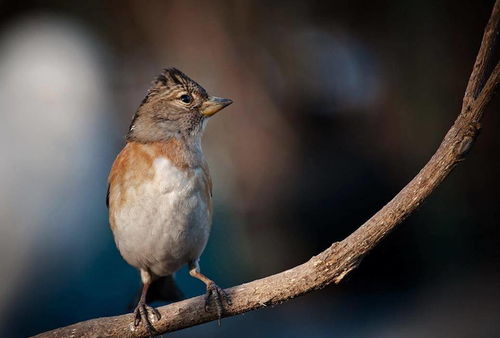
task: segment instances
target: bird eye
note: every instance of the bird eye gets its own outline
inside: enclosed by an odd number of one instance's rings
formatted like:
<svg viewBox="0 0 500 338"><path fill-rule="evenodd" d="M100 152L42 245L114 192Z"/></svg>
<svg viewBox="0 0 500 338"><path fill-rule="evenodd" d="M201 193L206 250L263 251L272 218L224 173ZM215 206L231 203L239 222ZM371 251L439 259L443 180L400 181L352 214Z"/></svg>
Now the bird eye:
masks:
<svg viewBox="0 0 500 338"><path fill-rule="evenodd" d="M189 95L185 94L183 95L179 97L181 98L179 98L182 102L186 103L190 103L192 101L192 97Z"/></svg>

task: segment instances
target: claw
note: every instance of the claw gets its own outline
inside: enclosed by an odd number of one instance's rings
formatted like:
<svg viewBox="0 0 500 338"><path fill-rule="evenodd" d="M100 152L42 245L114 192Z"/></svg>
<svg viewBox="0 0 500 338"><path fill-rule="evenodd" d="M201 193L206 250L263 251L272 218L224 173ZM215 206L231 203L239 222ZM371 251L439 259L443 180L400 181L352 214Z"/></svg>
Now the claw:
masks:
<svg viewBox="0 0 500 338"><path fill-rule="evenodd" d="M205 312L209 312L209 309L210 299L213 294L213 288L207 285L207 290L204 298L205 302L205 307L204 305Z"/></svg>
<svg viewBox="0 0 500 338"><path fill-rule="evenodd" d="M139 326L139 325L141 321L141 316L139 312L139 310L138 312L136 308L134 315L135 315L134 324L135 327Z"/></svg>
<svg viewBox="0 0 500 338"><path fill-rule="evenodd" d="M151 308L152 310L154 315L156 316L156 320L159 321L161 319L161 315L159 311L156 308L152 307Z"/></svg>
<svg viewBox="0 0 500 338"><path fill-rule="evenodd" d="M208 312L211 299L213 299L216 309L218 317L218 324L220 327L221 319L224 309L222 302L223 300L229 305L231 305L231 301L229 297L225 292L225 291L212 282L212 283L207 284L207 291L205 295L205 311Z"/></svg>
<svg viewBox="0 0 500 338"><path fill-rule="evenodd" d="M161 320L161 316L160 312L156 309L144 303L140 302L137 306L134 312L135 319L134 320L134 326L137 327L142 322L146 328L150 336L158 335L158 333L152 324L149 318L149 314L153 314L157 320Z"/></svg>

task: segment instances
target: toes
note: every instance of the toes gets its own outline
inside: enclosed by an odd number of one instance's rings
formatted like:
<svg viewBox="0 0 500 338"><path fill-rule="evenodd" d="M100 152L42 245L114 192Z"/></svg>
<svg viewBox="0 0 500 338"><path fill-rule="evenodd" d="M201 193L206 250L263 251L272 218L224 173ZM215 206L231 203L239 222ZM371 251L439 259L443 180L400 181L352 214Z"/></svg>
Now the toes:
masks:
<svg viewBox="0 0 500 338"><path fill-rule="evenodd" d="M135 311L134 327L135 325L135 327L139 326L139 325L141 321L141 317L140 313L137 308Z"/></svg>
<svg viewBox="0 0 500 338"><path fill-rule="evenodd" d="M154 315L157 320L161 320L161 315L158 310L145 304L141 304L137 306L137 307L134 313L135 317L134 322L134 326L137 327L142 321L150 336L152 336L158 333L151 323L149 316L150 312Z"/></svg>
<svg viewBox="0 0 500 338"><path fill-rule="evenodd" d="M218 292L222 297L224 300L228 305L232 305L232 302L229 296L223 289L219 288L218 287Z"/></svg>
<svg viewBox="0 0 500 338"><path fill-rule="evenodd" d="M214 297L214 301L218 317L218 324L220 327L220 320L222 316L223 307L222 305L222 301L218 287L217 289L216 287L215 292L213 292Z"/></svg>
<svg viewBox="0 0 500 338"><path fill-rule="evenodd" d="M145 325L145 326L150 336L153 336L157 334L157 332L156 330L149 321L150 320L146 320L144 321Z"/></svg>
<svg viewBox="0 0 500 338"><path fill-rule="evenodd" d="M161 315L159 311L156 308L150 307L149 308L156 318L157 322L158 321L161 319Z"/></svg>
<svg viewBox="0 0 500 338"><path fill-rule="evenodd" d="M217 314L218 318L218 323L220 327L220 320L221 320L224 308L223 307L223 301L230 305L231 303L229 296L224 292L225 291L216 285L216 284L212 283L207 286L207 291L205 297L205 311L209 311L210 300L213 299Z"/></svg>
<svg viewBox="0 0 500 338"><path fill-rule="evenodd" d="M209 312L209 308L210 300L214 292L212 285L213 284L211 284L207 286L207 290L204 298L205 304L205 312Z"/></svg>
<svg viewBox="0 0 500 338"><path fill-rule="evenodd" d="M140 325L144 318L144 308L142 305L138 305L134 312L135 317L134 322L134 326L136 327Z"/></svg>

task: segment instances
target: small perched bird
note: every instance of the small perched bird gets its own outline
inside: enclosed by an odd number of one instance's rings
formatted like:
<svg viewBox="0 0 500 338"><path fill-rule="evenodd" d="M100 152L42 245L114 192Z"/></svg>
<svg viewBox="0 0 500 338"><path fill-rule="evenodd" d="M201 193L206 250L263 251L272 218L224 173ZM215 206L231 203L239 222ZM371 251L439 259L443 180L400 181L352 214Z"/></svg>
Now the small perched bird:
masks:
<svg viewBox="0 0 500 338"><path fill-rule="evenodd" d="M212 184L208 166L201 147L201 137L208 118L233 102L229 99L209 96L204 88L177 69L171 68L162 71L151 87L132 120L126 139L127 143L114 161L108 181L107 205L109 209L109 218L116 245L124 259L139 270L143 286L135 312L134 326L143 322L150 333L155 331L149 319L152 314L159 320L161 316L157 310L147 305L150 300L173 300L180 295L171 276L186 263L191 276L200 280L206 285L205 310L213 300L220 320L223 308L222 301L231 302L222 289L200 272L199 259L207 243L211 227L212 215Z"/></svg>

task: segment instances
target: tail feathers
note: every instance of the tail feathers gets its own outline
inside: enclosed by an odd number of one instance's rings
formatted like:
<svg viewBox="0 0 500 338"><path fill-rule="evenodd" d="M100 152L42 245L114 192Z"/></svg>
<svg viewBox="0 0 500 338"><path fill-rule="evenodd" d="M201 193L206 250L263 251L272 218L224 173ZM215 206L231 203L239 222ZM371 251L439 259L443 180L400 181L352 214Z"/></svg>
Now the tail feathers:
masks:
<svg viewBox="0 0 500 338"><path fill-rule="evenodd" d="M173 276L169 275L170 276L161 277L156 280L150 285L146 298L147 303L155 301L166 301L164 302L173 301L178 301L184 299L184 296L182 292L177 286Z"/></svg>
<svg viewBox="0 0 500 338"><path fill-rule="evenodd" d="M161 277L155 280L150 284L146 297L146 303L150 303L156 301L171 302L178 301L184 299L184 296L181 290L178 288L172 275L168 275L170 276ZM142 285L133 302L129 306L129 310L133 310L137 304L140 298L142 290Z"/></svg>

